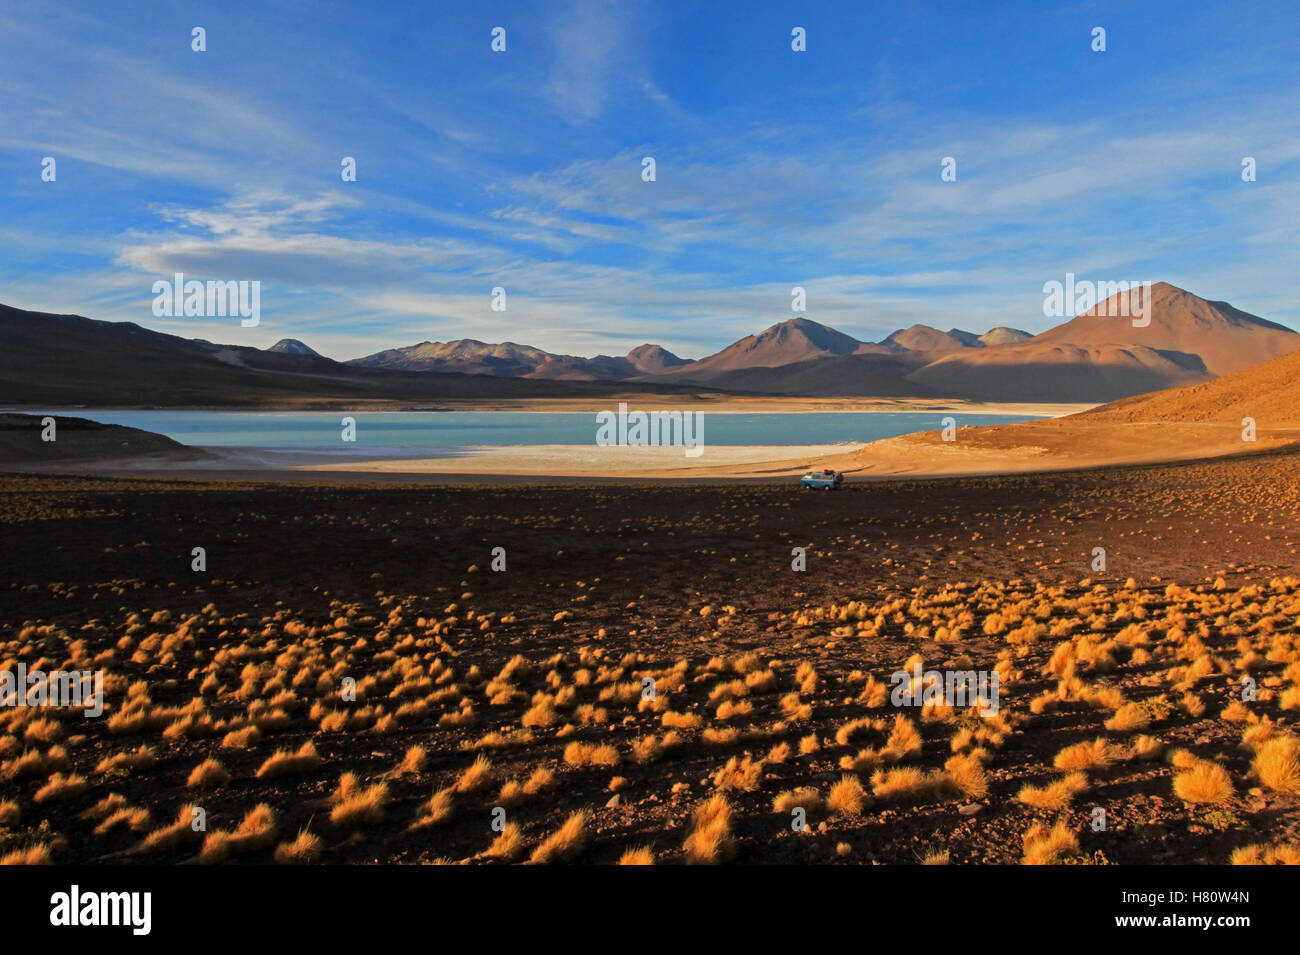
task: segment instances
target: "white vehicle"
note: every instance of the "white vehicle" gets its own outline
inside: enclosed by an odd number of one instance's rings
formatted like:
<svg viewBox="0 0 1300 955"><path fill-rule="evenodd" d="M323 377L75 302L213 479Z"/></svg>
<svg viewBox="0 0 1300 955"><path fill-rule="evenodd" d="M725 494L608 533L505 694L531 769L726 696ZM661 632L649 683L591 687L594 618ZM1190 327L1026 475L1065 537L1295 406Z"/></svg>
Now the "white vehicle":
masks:
<svg viewBox="0 0 1300 955"><path fill-rule="evenodd" d="M810 471L802 477L800 483L803 488L837 489L842 485L843 473L829 469L824 469L820 471Z"/></svg>

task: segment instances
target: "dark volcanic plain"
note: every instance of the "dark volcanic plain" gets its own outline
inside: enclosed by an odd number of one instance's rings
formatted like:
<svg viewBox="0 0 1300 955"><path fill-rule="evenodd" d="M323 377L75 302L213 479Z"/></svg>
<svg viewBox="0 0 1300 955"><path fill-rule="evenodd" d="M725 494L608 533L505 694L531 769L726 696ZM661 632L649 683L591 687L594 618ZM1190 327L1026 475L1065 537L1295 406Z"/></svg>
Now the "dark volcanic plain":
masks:
<svg viewBox="0 0 1300 955"><path fill-rule="evenodd" d="M1286 775L1287 743L1274 743L1263 779L1256 763L1268 741L1294 737L1299 712L1300 456L1294 452L1184 465L999 478L852 484L836 494L775 485L343 486L0 476L0 658L32 667L102 668L110 677L105 717L18 707L0 714L0 853L31 851L57 862L273 861L335 862L612 861L641 846L640 861L963 863L1225 863L1241 848L1300 840L1300 775ZM917 653L926 668L1001 669L1000 714L992 721L967 710L891 706L888 676ZM316 755L256 775L270 756L311 743ZM176 825L191 804L206 810L207 834ZM201 787L186 782L207 758L222 764ZM1258 700L1239 703L1242 674L1257 681ZM1017 798L1069 777L1068 793ZM791 831L792 806L807 809L808 831ZM514 828L500 835L489 826L498 805ZM191 571L192 548L206 548L207 572ZM807 548L807 571L791 570L793 547ZM505 548L507 570L491 571L495 547ZM1092 570L1095 547L1106 548L1106 571ZM655 700L642 701L643 677L656 680ZM342 699L345 678L358 682L356 702ZM1106 809L1107 829L1092 829L1095 807ZM1199 777L1174 792L1176 774Z"/></svg>

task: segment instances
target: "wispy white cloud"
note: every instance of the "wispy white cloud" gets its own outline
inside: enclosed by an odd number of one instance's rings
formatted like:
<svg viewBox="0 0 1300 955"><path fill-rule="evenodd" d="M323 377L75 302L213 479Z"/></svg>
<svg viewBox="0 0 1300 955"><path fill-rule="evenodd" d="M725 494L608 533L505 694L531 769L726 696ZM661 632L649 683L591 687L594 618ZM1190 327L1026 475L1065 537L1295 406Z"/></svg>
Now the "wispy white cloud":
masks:
<svg viewBox="0 0 1300 955"><path fill-rule="evenodd" d="M1018 96L972 102L959 95L988 77L936 80L940 104L917 102L926 63L907 58L898 36L875 36L860 84L787 90L755 65L742 116L709 101L730 80L674 46L708 10L672 17L664 5L586 1L509 11L510 53L493 59L482 15L443 10L425 39L405 37L401 14L364 16L285 3L268 8L268 22L290 24L291 58L271 63L275 29L240 30L257 19L238 2L213 29L214 53L189 54L185 29L169 24L143 37L124 18L67 10L52 30L44 4L17 0L0 21L0 173L15 173L0 237L18 252L0 270L7 301L148 322L151 279L174 272L264 282L264 328L242 331L175 322L167 330L264 343L295 336L341 358L428 338L512 339L567 353L621 352L648 339L695 357L788 316L791 285L808 288L809 316L868 339L917 321L978 331L999 323L1041 329L1041 283L1064 273L1168 281L1300 325L1300 288L1293 271L1300 212L1300 120L1292 109L1296 80L1216 87L1193 70L1140 73L1150 92L1088 112L1064 103L1056 115L1018 108ZM47 190L31 172L46 152L71 161ZM783 36L787 16L756 8L744 23ZM360 180L342 184L337 174L341 155L358 156ZM498 283L509 289L510 310L491 313L487 296ZM1259 182L1240 182L1241 155L1259 160ZM941 157L957 158L958 182L939 181ZM642 156L656 157L658 181L641 180Z"/></svg>

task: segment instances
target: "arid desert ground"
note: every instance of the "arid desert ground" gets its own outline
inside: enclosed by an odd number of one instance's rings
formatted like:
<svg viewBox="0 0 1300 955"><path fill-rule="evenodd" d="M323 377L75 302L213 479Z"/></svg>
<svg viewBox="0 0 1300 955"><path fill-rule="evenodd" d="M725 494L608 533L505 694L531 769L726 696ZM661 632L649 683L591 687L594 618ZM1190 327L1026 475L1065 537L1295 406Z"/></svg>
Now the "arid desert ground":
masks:
<svg viewBox="0 0 1300 955"><path fill-rule="evenodd" d="M1295 862L1300 852L1300 452L1286 448L1243 458L1053 474L851 483L839 493L801 492L787 482L722 486L674 484L417 486L242 483L12 475L0 479L0 653L8 665L106 671L106 713L96 720L73 711L18 706L0 712L0 853L10 861L95 862L719 863L1164 863ZM890 675L912 669L997 673L998 706L895 706Z"/></svg>

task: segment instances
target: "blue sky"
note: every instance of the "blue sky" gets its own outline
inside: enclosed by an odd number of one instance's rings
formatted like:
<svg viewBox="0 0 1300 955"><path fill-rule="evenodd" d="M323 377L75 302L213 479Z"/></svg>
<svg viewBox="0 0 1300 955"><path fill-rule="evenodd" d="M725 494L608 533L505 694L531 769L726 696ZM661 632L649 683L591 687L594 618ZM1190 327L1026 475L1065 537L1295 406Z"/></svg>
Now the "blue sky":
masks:
<svg viewBox="0 0 1300 955"><path fill-rule="evenodd" d="M429 339L511 340L570 354L620 354L647 340L696 358L790 316L791 287L807 288L807 316L868 340L914 322L983 331L997 324L1044 330L1042 283L1071 273L1096 280L1165 281L1300 328L1300 73L1300 8L1293 3L996 3L543 2L295 3L6 3L0 11L0 303L141 324L186 336L260 346L293 336L340 360ZM190 278L261 281L262 324L152 316L152 282L178 271ZM340 181L341 157L357 158L357 182ZM56 157L57 181L41 182L42 157ZM641 181L641 157L655 157L657 182ZM941 182L940 161L956 158L957 182ZM507 289L507 311L490 310L492 287ZM1258 181L1241 181L1242 157L1255 157ZM206 29L207 52L191 51L192 27ZM807 52L791 51L793 27L806 28ZM489 49L495 26L506 28L506 53ZM1090 49L1095 26L1106 28L1106 52Z"/></svg>

